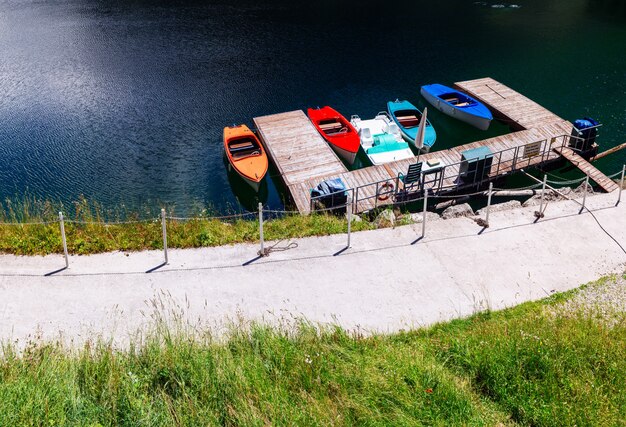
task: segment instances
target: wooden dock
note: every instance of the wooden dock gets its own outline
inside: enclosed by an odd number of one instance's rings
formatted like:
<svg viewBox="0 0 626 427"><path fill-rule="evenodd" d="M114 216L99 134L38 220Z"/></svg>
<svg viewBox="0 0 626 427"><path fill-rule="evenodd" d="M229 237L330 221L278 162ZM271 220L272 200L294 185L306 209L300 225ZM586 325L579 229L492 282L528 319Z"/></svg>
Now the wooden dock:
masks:
<svg viewBox="0 0 626 427"><path fill-rule="evenodd" d="M564 120L535 102L506 86L490 78L479 79L455 83L455 87L460 90L469 94L489 107L496 119L504 122L510 126L515 130L524 130L539 127L544 127L553 123L559 123L564 122ZM570 130L573 125L569 124Z"/></svg>
<svg viewBox="0 0 626 427"><path fill-rule="evenodd" d="M560 148L555 148L556 151L587 175L599 186L606 192L610 192L620 189L619 185L596 168L585 159L576 153L571 148L565 147Z"/></svg>
<svg viewBox="0 0 626 427"><path fill-rule="evenodd" d="M255 125L272 161L276 166L281 177L288 189L297 207L300 212L309 212L311 187L301 186L312 177L320 177L343 174L347 172L346 168L334 152L320 135L302 110L254 118Z"/></svg>
<svg viewBox="0 0 626 427"><path fill-rule="evenodd" d="M424 185L432 194L440 195L473 187L518 171L523 168L536 167L565 157L583 170L589 172L592 179L607 191L612 191L611 180L567 147L573 125L524 96L490 78L455 83L460 89L485 103L492 111L495 117L508 123L517 131L507 134L447 149L419 155L420 163L438 159L443 168L430 179L425 174ZM311 211L310 190L326 179L341 178L352 194L354 212L367 212L380 206L398 203L397 197L381 197L381 187L398 186L398 174L407 172L409 165L417 162L416 158L348 171L301 110L253 119L258 131L298 210L305 215ZM491 167L480 182L466 182L461 178L462 152L480 147L488 147L493 154Z"/></svg>

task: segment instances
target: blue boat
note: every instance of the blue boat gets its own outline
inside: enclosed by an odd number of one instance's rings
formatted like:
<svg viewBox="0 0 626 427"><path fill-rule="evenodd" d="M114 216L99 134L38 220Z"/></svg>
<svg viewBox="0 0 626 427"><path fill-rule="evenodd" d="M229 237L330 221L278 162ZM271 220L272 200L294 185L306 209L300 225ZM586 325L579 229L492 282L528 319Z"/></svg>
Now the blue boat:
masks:
<svg viewBox="0 0 626 427"><path fill-rule="evenodd" d="M439 84L426 85L421 87L421 93L424 98L436 108L443 113L472 125L482 130L488 130L493 117L490 111L485 105L468 95L452 88Z"/></svg>
<svg viewBox="0 0 626 427"><path fill-rule="evenodd" d="M398 126L404 139L423 152L428 152L434 144L436 140L436 131L427 118L426 123L423 146L418 146L420 142L416 143L416 139L420 121L422 117L422 112L409 102L397 100L388 102L387 106L389 114L393 120Z"/></svg>

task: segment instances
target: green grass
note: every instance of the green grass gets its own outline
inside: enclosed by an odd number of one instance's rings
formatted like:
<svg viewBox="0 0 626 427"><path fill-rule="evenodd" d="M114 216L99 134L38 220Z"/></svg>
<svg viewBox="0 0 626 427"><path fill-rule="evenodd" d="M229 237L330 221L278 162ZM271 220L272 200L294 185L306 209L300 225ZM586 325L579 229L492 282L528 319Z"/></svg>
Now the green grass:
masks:
<svg viewBox="0 0 626 427"><path fill-rule="evenodd" d="M15 225L19 223L57 221L59 210L70 211L66 219L90 223L82 224L66 222L65 227L69 254L90 254L120 250L131 251L162 248L162 234L161 223L156 212L147 212L142 216L154 219L137 223L106 225L104 218L108 218L106 222L139 220L139 213L122 211L106 212L97 204L82 200L76 203L69 209L64 209L61 205L29 199L8 201L0 205L0 223L10 223L0 225L0 253L9 253L19 255L43 255L63 252L61 236L58 221L45 225ZM200 209L196 214L202 219L187 221L167 220L168 246L174 248L192 248L240 243L250 243L259 241L259 220L253 216L249 219L225 220L209 219L212 213ZM344 217L325 214L307 216L293 215L270 220L264 223L264 235L266 240L274 240L345 233L347 229L347 222ZM373 223L365 221L352 223L352 231L358 231L376 228Z"/></svg>
<svg viewBox="0 0 626 427"><path fill-rule="evenodd" d="M20 354L7 344L0 365L0 425L188 425L381 425L486 425L524 425L547 426L575 425L626 426L626 317L610 328L595 317L579 312L560 313L559 305L574 294L570 293L499 312L490 312L420 330L389 335L363 336L332 328L320 330L305 323L288 329L257 326L235 329L218 341L209 334L172 333L161 326L141 344L123 352L103 343L91 343L74 352L55 344L32 343Z"/></svg>

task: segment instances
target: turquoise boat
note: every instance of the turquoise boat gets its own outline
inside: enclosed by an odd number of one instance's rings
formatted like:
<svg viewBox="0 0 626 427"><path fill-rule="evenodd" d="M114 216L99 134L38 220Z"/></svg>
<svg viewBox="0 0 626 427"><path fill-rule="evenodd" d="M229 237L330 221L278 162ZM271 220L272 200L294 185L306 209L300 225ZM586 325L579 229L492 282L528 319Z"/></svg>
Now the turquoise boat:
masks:
<svg viewBox="0 0 626 427"><path fill-rule="evenodd" d="M436 140L436 131L427 118L426 123L423 146L417 146L416 139L422 114L420 110L408 101L403 101L398 100L394 101L389 101L387 105L389 114L393 120L398 126L404 139L423 152L429 152Z"/></svg>

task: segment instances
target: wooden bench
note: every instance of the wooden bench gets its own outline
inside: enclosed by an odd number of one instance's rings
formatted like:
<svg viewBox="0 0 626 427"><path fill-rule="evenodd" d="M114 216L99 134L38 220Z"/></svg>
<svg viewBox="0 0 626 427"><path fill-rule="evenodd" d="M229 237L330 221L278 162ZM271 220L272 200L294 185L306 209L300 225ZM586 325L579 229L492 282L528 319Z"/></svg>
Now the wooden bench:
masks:
<svg viewBox="0 0 626 427"><path fill-rule="evenodd" d="M234 143L229 144L229 148L231 152L240 151L247 149L255 148L255 146L252 142L248 141L244 141L246 142Z"/></svg>
<svg viewBox="0 0 626 427"><path fill-rule="evenodd" d="M331 123L319 124L319 127L323 130L324 130L335 128L341 128L342 126L343 125L339 122L333 122Z"/></svg>
<svg viewBox="0 0 626 427"><path fill-rule="evenodd" d="M398 121L402 126L406 128L413 127L419 125L419 121L417 117L413 115L414 116L408 116L398 117Z"/></svg>
<svg viewBox="0 0 626 427"><path fill-rule="evenodd" d="M455 104L459 103L459 98L457 97L450 97L448 98L441 98L445 101L452 104L457 105Z"/></svg>

